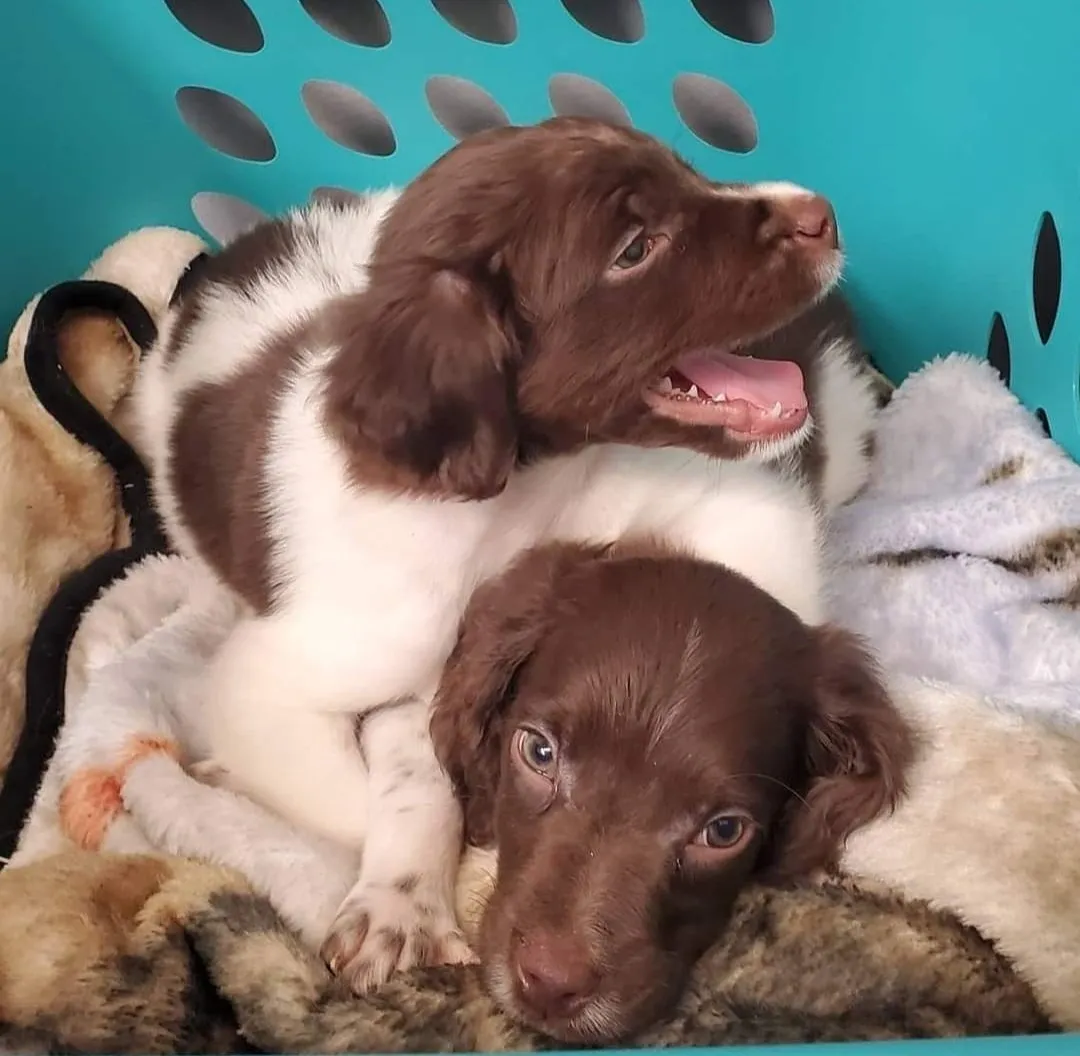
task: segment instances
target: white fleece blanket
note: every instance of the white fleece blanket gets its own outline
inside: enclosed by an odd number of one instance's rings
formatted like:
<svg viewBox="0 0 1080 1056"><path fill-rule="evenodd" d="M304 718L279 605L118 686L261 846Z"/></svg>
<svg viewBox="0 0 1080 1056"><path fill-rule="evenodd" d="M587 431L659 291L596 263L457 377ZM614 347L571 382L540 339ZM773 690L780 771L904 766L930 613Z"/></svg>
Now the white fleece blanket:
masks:
<svg viewBox="0 0 1080 1056"><path fill-rule="evenodd" d="M952 909L1002 945L1065 1024L1080 1028L1080 743L1043 720L1067 726L1080 716L1080 470L1043 433L984 363L955 355L931 364L900 386L882 417L872 482L863 495L836 517L830 531L837 618L868 637L882 657L896 700L924 736L907 803L856 835L845 862L853 873ZM224 788L213 787L189 762L205 754L192 681L238 617L236 606L205 574L178 557L151 557L104 593L84 618L72 654L66 723L12 865L17 865L76 842L111 850L160 850L240 868L310 944L317 945L356 874L357 856L291 827Z"/></svg>
<svg viewBox="0 0 1080 1056"><path fill-rule="evenodd" d="M881 415L872 480L860 498L834 516L829 540L835 562L833 612L839 620L869 638L887 671L942 680L992 696L999 704L1069 724L1080 722L1080 467L1044 434L1038 420L1020 405L988 364L958 354L930 364L904 382Z"/></svg>

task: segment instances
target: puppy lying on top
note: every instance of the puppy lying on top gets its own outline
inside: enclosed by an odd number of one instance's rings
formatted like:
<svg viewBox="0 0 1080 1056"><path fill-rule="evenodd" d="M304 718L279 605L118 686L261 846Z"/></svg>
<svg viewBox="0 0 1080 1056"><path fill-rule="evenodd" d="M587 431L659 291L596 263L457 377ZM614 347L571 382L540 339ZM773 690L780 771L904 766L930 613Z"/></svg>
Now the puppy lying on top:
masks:
<svg viewBox="0 0 1080 1056"><path fill-rule="evenodd" d="M688 459L698 459L694 495L723 483L725 465L799 463L803 482L826 504L850 496L866 473L857 453L874 408L869 383L843 328L831 329L832 301L806 342L772 340L753 358L746 349L819 303L837 281L842 261L832 210L824 200L796 187L714 185L648 135L585 119L557 118L538 125L487 131L458 144L403 190L319 202L255 229L191 270L137 381L138 445L150 464L156 501L174 546L204 563L246 602L249 613L211 665L204 688L212 759L231 786L297 823L364 851L361 872L327 937L323 955L360 990L411 964L461 961L471 956L454 921L450 891L460 847L461 816L428 736L430 702L472 588L534 543L551 538L609 540L631 525L664 533L670 475ZM756 521L763 566L781 545ZM640 482L628 504L612 492L629 475ZM682 528L711 533L713 525L691 518Z"/></svg>
<svg viewBox="0 0 1080 1056"><path fill-rule="evenodd" d="M835 865L846 835L895 805L902 792L913 741L859 642L844 630L808 626L789 607L738 572L645 543L609 548L557 544L530 551L473 595L434 706L433 742L463 801L469 842L497 849L497 880L480 922L479 951L489 992L511 1016L564 1042L594 1044L624 1038L671 1010L697 958L715 942L740 889L753 878L789 879Z"/></svg>

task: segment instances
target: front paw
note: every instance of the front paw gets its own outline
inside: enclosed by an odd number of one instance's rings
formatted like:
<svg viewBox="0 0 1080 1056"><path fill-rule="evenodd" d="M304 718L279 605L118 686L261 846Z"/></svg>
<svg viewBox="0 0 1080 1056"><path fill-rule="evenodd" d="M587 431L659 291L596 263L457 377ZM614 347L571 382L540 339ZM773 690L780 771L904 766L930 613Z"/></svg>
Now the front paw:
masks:
<svg viewBox="0 0 1080 1056"><path fill-rule="evenodd" d="M348 896L342 905L322 947L321 954L333 972L345 979L354 992L361 994L388 980L393 973L415 967L475 963L475 956L462 935L452 910L441 899L426 897L422 885L416 877L406 877L394 883L364 886Z"/></svg>

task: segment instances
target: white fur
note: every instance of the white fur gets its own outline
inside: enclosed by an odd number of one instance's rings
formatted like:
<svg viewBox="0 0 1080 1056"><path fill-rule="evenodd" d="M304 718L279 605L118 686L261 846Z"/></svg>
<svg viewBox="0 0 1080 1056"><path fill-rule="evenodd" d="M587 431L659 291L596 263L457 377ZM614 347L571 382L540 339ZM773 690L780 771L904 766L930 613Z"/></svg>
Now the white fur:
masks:
<svg viewBox="0 0 1080 1056"><path fill-rule="evenodd" d="M864 449L864 439L874 431L876 408L872 380L867 372L852 369L852 350L844 340L835 340L822 351L820 359L820 376L816 426L824 440L825 460L821 486L821 500L825 510L832 510L853 498L869 480L870 464Z"/></svg>
<svg viewBox="0 0 1080 1056"><path fill-rule="evenodd" d="M816 196L812 190L790 182L782 181L765 181L751 184L722 184L716 185L717 196L733 198L753 198L770 197L781 200Z"/></svg>
<svg viewBox="0 0 1080 1056"><path fill-rule="evenodd" d="M328 948L333 959L353 963L353 981L374 982L393 971L395 958L369 940L358 953L351 936L395 928L410 936L423 930L443 941L446 960L468 955L454 922L451 893L461 834L460 813L426 735L427 708L471 590L526 548L548 539L612 540L628 534L659 536L744 572L812 624L821 620L817 518L806 490L791 474L752 463L718 463L687 451L595 446L578 455L550 459L514 475L503 494L486 502L444 502L352 486L340 451L322 426L316 403L319 372L334 349L309 348L269 415L266 500L272 537L272 575L282 597L272 616L245 619L231 635L209 669L205 691L210 752L232 786L304 828L365 851L359 881L343 905ZM316 310L335 294L365 286L365 264L396 191L385 191L348 210L315 203L289 221L303 234L300 251L246 296L221 287L171 365L152 352L136 391L138 423L153 470L157 501L171 537L184 552L196 554L164 471L172 426L182 397L193 385L227 379L250 365L268 335ZM360 733L362 756L356 751L354 720L366 715ZM416 880L411 898L397 889L404 878Z"/></svg>

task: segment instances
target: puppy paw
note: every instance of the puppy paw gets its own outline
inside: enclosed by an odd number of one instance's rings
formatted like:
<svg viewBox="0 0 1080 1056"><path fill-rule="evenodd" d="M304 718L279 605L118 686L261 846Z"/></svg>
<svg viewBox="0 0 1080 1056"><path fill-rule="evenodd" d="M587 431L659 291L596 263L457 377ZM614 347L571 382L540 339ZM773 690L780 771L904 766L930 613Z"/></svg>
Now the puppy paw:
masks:
<svg viewBox="0 0 1080 1056"><path fill-rule="evenodd" d="M464 938L450 907L425 892L419 878L411 876L389 884L369 884L349 895L342 905L320 952L333 973L345 979L354 992L361 994L388 980L394 972L425 966L476 963L476 958Z"/></svg>

